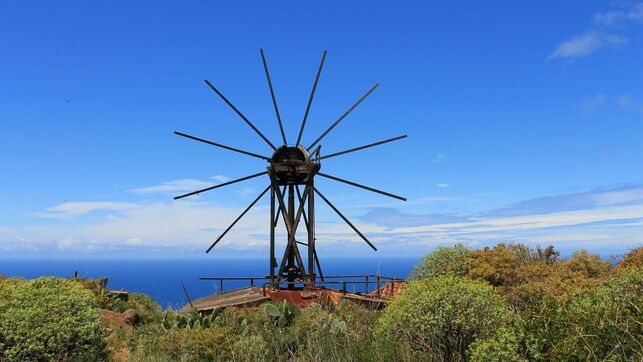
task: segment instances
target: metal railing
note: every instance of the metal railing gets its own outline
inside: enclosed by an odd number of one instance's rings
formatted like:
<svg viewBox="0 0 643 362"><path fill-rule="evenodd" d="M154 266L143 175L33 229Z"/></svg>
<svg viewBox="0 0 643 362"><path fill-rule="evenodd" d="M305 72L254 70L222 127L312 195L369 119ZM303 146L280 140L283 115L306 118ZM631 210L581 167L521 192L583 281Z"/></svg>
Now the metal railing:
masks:
<svg viewBox="0 0 643 362"><path fill-rule="evenodd" d="M346 285L364 285L364 294L368 294L370 285L375 284L378 291L382 288L383 285L390 284L393 286L397 282L404 282L405 279L394 277L370 274L362 274L358 275L338 275L324 276L322 280L319 276L315 276L314 286L338 285L342 285L341 292L347 292ZM291 282L270 280L268 275L263 277L201 277L200 280L219 281L220 285L220 292L224 292L224 281L249 281L251 286L255 286L255 281L263 281L262 286L265 296L265 287L268 286L271 288L279 287L281 285L301 285L302 287L310 285L310 281L306 280L299 280ZM351 280L334 281L325 279L356 279L359 278L364 279L359 281Z"/></svg>

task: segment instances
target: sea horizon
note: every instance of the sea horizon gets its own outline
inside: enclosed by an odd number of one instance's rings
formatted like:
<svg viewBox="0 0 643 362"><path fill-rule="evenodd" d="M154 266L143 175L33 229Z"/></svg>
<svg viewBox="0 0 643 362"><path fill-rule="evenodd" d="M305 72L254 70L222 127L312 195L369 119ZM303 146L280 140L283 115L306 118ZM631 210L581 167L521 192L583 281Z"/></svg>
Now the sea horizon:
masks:
<svg viewBox="0 0 643 362"><path fill-rule="evenodd" d="M0 275L30 279L46 276L71 277L77 272L79 277L96 279L106 277L108 281L108 288L112 290L122 290L147 294L164 308L182 308L188 301L181 283L186 286L191 299L195 299L221 292L220 282L200 280L201 277L265 277L268 273L268 263L266 259L257 257L217 258L210 259L182 257L113 258L101 257L71 258L0 258ZM406 279L413 268L420 261L421 257L391 257L385 258L363 257L357 258L337 257L323 259L321 265L325 275L343 275L376 274ZM249 285L249 281L225 281L224 291L235 289ZM362 285L348 285L348 291L364 292ZM261 281L256 281L255 285L261 285Z"/></svg>

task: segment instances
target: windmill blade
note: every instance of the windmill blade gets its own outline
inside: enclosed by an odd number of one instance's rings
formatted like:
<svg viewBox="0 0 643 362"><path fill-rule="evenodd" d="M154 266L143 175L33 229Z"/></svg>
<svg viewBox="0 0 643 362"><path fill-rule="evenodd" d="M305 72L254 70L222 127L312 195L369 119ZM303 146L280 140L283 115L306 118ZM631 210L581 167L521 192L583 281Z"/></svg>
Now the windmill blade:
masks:
<svg viewBox="0 0 643 362"><path fill-rule="evenodd" d="M207 140L176 131L174 133L177 135L191 139L208 144L225 149L240 153L251 156L269 161L271 159L267 157L239 149L224 145Z"/></svg>
<svg viewBox="0 0 643 362"><path fill-rule="evenodd" d="M374 250L377 251L377 248L358 230L340 211L325 197L319 192L317 188L313 187L314 191L343 219L368 245Z"/></svg>
<svg viewBox="0 0 643 362"><path fill-rule="evenodd" d="M377 193L397 199L404 201L407 201L407 199L403 197L386 192L366 186L350 181L343 179L330 175L319 172L317 174L320 176L328 178L337 181L345 183L349 185L361 188L370 191Z"/></svg>
<svg viewBox="0 0 643 362"><path fill-rule="evenodd" d="M268 174L268 170L263 172L251 175L238 179L230 181L217 185L216 185L195 191L189 193L174 197L174 201L175 200L190 196L222 187L239 182L243 181L263 175Z"/></svg>
<svg viewBox="0 0 643 362"><path fill-rule="evenodd" d="M336 121L314 142L306 149L311 149L317 144L333 129L351 112L369 95L375 90L380 83L376 83L375 85L370 88L367 92Z"/></svg>
<svg viewBox="0 0 643 362"><path fill-rule="evenodd" d="M265 72L271 95L279 126L282 137L284 144L288 144L280 115L272 83L263 49L260 49L260 51Z"/></svg>
<svg viewBox="0 0 643 362"><path fill-rule="evenodd" d="M184 292L186 296L188 301L191 308L194 308L192 301L192 300L189 295L187 289L184 284L182 280L181 283Z"/></svg>
<svg viewBox="0 0 643 362"><path fill-rule="evenodd" d="M276 148L257 128L237 109L223 94L206 79L205 82L221 99L241 117L260 137L274 150L276 150Z"/></svg>
<svg viewBox="0 0 643 362"><path fill-rule="evenodd" d="M216 241L212 243L210 247L206 250L206 253L209 253L212 248L217 245L217 244L232 228L263 196L270 188L270 186L268 186L253 202L249 205L219 237Z"/></svg>
<svg viewBox="0 0 643 362"><path fill-rule="evenodd" d="M369 144L362 146L349 149L320 157L319 159L321 160L341 155L353 152L372 147L380 145L398 140L403 139L407 137L407 135L403 135L401 136L400 136L381 141Z"/></svg>
<svg viewBox="0 0 643 362"><path fill-rule="evenodd" d="M314 96L316 89L320 76L324 63L327 53L326 49L323 53L316 77L307 106L305 113L296 143L297 147L300 143L301 139L305 126L309 112Z"/></svg>

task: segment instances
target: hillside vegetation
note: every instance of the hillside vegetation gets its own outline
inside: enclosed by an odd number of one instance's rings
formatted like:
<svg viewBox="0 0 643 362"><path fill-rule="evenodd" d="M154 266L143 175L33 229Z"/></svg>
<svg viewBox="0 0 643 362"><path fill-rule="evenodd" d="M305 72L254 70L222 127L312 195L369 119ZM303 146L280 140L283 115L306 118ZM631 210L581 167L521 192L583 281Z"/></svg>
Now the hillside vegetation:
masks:
<svg viewBox="0 0 643 362"><path fill-rule="evenodd" d="M306 309L284 304L268 304L256 309L219 309L204 317L195 312L184 315L171 310L163 310L145 294L131 293L126 301L107 293L105 280L69 279L45 277L29 281L17 278L0 278L0 361L91 361L110 360L150 361L250 361L273 360L330 361L642 361L643 354L643 248L634 249L613 265L586 251L580 251L563 260L552 247L531 249L520 244L499 244L495 247L476 250L460 246L439 248L427 255L412 273L408 286L382 311L368 310L346 301L339 306L323 302Z"/></svg>

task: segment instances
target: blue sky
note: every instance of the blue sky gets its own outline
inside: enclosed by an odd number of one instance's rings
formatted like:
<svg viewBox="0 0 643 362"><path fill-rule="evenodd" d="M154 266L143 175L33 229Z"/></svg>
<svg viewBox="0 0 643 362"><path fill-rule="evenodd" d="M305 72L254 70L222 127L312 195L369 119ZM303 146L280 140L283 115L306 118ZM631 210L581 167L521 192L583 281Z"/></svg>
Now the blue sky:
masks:
<svg viewBox="0 0 643 362"><path fill-rule="evenodd" d="M341 2L312 4L300 2L108 2L0 2L0 191L0 253L4 256L204 256L203 251L268 183L260 178L181 201L172 201L174 195L262 171L266 162L173 136L175 129L268 156L270 150L202 81L207 77L276 144L280 137L258 50L264 47L289 139L295 140L322 51L329 50L303 139L307 145L377 81L381 85L322 142L325 154L403 134L409 139L324 161L324 172L406 196L406 204L328 180L318 180L319 188L380 247L379 255L420 255L437 246L460 242L477 247L504 241L554 245L563 251L582 248L615 255L643 243L643 3L623 1L515 2ZM217 246L216 255L262 255L267 249L267 197ZM323 255L374 255L320 200L318 207L318 245Z"/></svg>

